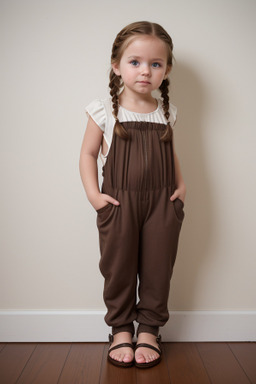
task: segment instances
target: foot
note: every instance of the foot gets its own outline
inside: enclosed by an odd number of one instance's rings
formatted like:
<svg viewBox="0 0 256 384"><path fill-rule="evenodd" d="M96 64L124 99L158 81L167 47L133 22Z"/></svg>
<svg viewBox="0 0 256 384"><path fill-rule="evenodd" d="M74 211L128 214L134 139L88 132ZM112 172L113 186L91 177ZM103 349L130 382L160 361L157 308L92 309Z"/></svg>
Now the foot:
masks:
<svg viewBox="0 0 256 384"><path fill-rule="evenodd" d="M149 348L145 347L140 347L136 349L135 354L135 359L137 363L142 364L146 363L150 363L159 358L160 357L160 353L158 353L155 351ZM159 346L156 340L156 336L152 335L153 334L145 333L144 332L139 334L137 342L137 345L143 343L149 344L158 349L159 351Z"/></svg>
<svg viewBox="0 0 256 384"><path fill-rule="evenodd" d="M132 348L128 347L122 347L117 349L110 352L109 356L113 359L119 362L129 363L133 361L134 357L134 352ZM128 343L132 344L132 338L131 333L127 332L121 332L114 335L114 340L110 347L111 348L123 343Z"/></svg>

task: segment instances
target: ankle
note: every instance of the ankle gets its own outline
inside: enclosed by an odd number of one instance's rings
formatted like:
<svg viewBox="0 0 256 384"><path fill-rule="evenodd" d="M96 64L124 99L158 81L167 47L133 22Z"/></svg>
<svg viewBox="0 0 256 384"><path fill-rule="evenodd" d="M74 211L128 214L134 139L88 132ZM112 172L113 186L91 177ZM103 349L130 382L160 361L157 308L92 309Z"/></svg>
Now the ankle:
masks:
<svg viewBox="0 0 256 384"><path fill-rule="evenodd" d="M138 337L140 333L148 333L153 335L157 337L159 333L159 327L157 326L151 326L143 324L140 323L137 330L137 335Z"/></svg>
<svg viewBox="0 0 256 384"><path fill-rule="evenodd" d="M155 342L157 337L154 335L150 333L145 332L141 332L140 334L139 332L138 338L138 342Z"/></svg>
<svg viewBox="0 0 256 384"><path fill-rule="evenodd" d="M131 333L127 332L120 332L113 335L113 341L115 344L124 343L131 343L132 341L132 337Z"/></svg>

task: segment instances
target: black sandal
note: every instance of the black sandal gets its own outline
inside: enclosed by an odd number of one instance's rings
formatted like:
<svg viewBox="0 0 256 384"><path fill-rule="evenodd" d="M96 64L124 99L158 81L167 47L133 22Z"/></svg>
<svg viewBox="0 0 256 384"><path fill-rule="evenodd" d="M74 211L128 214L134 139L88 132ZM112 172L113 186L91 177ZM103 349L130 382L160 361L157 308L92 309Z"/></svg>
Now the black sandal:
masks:
<svg viewBox="0 0 256 384"><path fill-rule="evenodd" d="M162 350L160 342L161 344L161 336L159 335L156 339L156 341L159 347L159 349L149 344L145 343L136 344L135 351L139 348L141 347L145 347L153 350L159 354L159 357L156 359L148 363L139 363L135 361L135 366L138 368L150 368L155 366L160 363L161 360Z"/></svg>
<svg viewBox="0 0 256 384"><path fill-rule="evenodd" d="M108 361L114 365L120 367L128 368L133 366L134 362L135 361L128 362L118 361L112 358L111 357L110 355L111 351L124 347L128 347L134 350L134 346L132 344L128 343L121 343L109 349L108 354ZM112 344L114 340L114 339L113 335L110 334L109 336L110 348Z"/></svg>

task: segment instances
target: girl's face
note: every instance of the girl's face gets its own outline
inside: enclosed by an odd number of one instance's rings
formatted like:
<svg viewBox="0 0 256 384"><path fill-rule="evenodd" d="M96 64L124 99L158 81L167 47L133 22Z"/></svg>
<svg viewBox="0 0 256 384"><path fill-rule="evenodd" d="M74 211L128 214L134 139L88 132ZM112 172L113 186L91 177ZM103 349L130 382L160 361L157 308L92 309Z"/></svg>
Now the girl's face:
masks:
<svg viewBox="0 0 256 384"><path fill-rule="evenodd" d="M112 64L112 67L116 75L121 76L123 81L125 90L129 89L132 93L145 95L150 94L153 90L158 89L162 82L168 75L171 69L170 67L167 67L167 49L165 43L157 37L148 35L141 35L132 40L132 41L124 51L120 61L120 63Z"/></svg>

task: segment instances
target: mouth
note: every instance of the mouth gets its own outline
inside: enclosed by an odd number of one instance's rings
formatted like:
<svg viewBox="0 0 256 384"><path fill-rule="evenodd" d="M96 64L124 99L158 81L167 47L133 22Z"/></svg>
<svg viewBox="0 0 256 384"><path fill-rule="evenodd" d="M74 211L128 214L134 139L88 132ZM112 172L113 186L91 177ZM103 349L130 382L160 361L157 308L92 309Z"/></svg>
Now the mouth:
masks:
<svg viewBox="0 0 256 384"><path fill-rule="evenodd" d="M145 85L152 84L150 82L146 81L139 81L136 83L143 84L147 84Z"/></svg>

